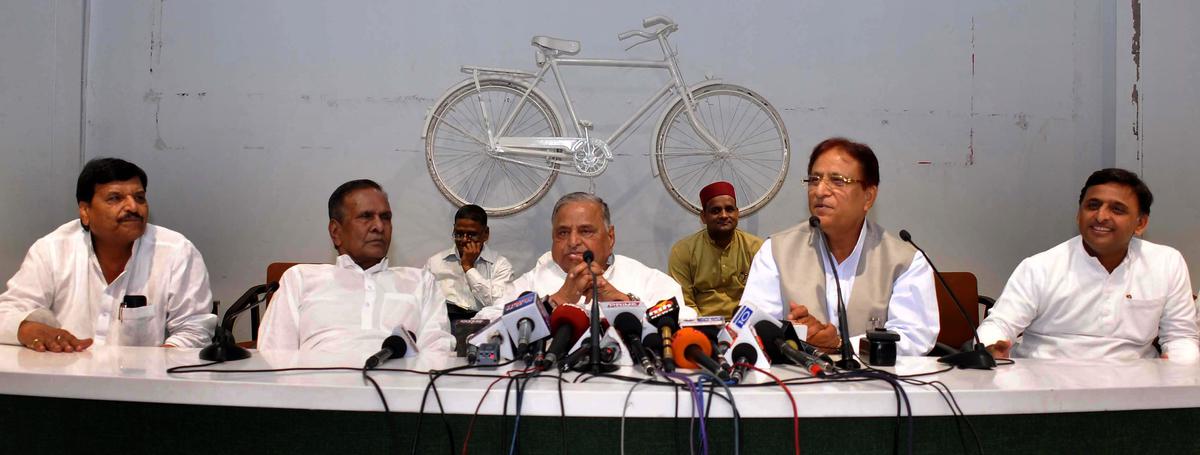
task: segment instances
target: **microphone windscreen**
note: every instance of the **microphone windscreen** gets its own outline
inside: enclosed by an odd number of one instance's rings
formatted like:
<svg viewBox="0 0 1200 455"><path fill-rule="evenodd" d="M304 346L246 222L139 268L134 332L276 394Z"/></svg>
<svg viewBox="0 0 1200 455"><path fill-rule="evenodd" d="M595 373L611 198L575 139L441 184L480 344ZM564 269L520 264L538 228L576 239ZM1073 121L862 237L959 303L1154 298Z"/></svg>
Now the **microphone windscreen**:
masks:
<svg viewBox="0 0 1200 455"><path fill-rule="evenodd" d="M903 229L899 231L899 236L903 241L907 242L911 242L911 237L910 233L906 230Z"/></svg>
<svg viewBox="0 0 1200 455"><path fill-rule="evenodd" d="M820 218L814 215L809 218L809 223L811 227L816 228L820 228L821 223Z"/></svg>
<svg viewBox="0 0 1200 455"><path fill-rule="evenodd" d="M773 363L782 362L784 358L775 341L779 339L783 336L783 330L769 321L760 321L754 325L754 331L769 361Z"/></svg>
<svg viewBox="0 0 1200 455"><path fill-rule="evenodd" d="M702 332L690 327L686 327L679 330L674 336L672 344L672 350L675 360L679 367L690 369L698 369L699 365L694 361L687 357L686 353L688 346L698 346L703 352L705 356L712 356L712 343Z"/></svg>
<svg viewBox="0 0 1200 455"><path fill-rule="evenodd" d="M720 326L715 326L710 325L706 326L698 326L694 327L702 333L708 338L712 341L716 341L718 337L719 332L723 328Z"/></svg>
<svg viewBox="0 0 1200 455"><path fill-rule="evenodd" d="M647 310L647 319L650 324L661 330L666 325L672 329L677 329L677 322L679 310L679 305L673 296L671 298L660 301Z"/></svg>
<svg viewBox="0 0 1200 455"><path fill-rule="evenodd" d="M398 358L402 357L406 354L407 344L401 336L395 335L391 335L385 339L382 345L382 348L391 350L392 354L389 358Z"/></svg>
<svg viewBox="0 0 1200 455"><path fill-rule="evenodd" d="M733 347L732 354L732 358L737 362L744 362L752 365L757 362L757 352L751 344L747 343L739 343Z"/></svg>
<svg viewBox="0 0 1200 455"><path fill-rule="evenodd" d="M612 324L621 335L625 336L628 334L634 336L640 336L642 329L642 323L634 314L627 312L622 312L616 316Z"/></svg>
<svg viewBox="0 0 1200 455"><path fill-rule="evenodd" d="M644 348L652 350L659 353L663 348L662 335L656 332L651 332L653 333L646 334L642 341Z"/></svg>
<svg viewBox="0 0 1200 455"><path fill-rule="evenodd" d="M583 259L585 263L591 264L594 260L594 253L590 250L586 250L583 254Z"/></svg>
<svg viewBox="0 0 1200 455"><path fill-rule="evenodd" d="M569 325L572 329L573 334L570 341L572 344L588 330L590 320L585 311L577 306L568 304L559 306L551 313L550 320L550 331L555 334L562 325Z"/></svg>

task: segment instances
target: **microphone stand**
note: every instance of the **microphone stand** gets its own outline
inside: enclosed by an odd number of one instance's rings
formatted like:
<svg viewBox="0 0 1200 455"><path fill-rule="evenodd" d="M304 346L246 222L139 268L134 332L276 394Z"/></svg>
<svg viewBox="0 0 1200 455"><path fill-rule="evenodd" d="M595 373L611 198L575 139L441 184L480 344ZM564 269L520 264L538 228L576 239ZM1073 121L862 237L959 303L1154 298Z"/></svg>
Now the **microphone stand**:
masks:
<svg viewBox="0 0 1200 455"><path fill-rule="evenodd" d="M856 370L861 369L861 364L853 358L848 328L847 313L840 284L840 278L837 270L838 264L832 253L828 239L820 225L820 219L816 216L812 216L809 221L811 226L815 229L822 240L830 268L834 275L837 294L838 329L840 333L841 340L840 359L833 364L839 368L847 370Z"/></svg>
<svg viewBox="0 0 1200 455"><path fill-rule="evenodd" d="M245 349L238 345L232 334L232 328L237 316L246 311L255 307L264 302L266 294L276 291L279 286L278 281L254 286L247 290L226 312L220 325L215 329L211 344L200 351L199 356L202 360L218 362L238 360L249 358L251 354Z"/></svg>
<svg viewBox="0 0 1200 455"><path fill-rule="evenodd" d="M964 351L939 357L938 361L962 369L979 369L990 370L997 366L995 359L982 343L978 335L976 326L972 324L967 312L940 272L929 258L928 254L913 241L908 231L902 229L899 234L902 240L910 244L922 254L962 315L964 319L971 328L975 343L973 350Z"/></svg>
<svg viewBox="0 0 1200 455"><path fill-rule="evenodd" d="M590 347L591 352L587 370L590 374L597 375L605 373L611 373L619 368L615 365L611 365L602 363L600 353L601 349L600 342L602 335L599 306L598 289L595 284L597 276L591 266L595 259L593 251L588 250L584 252L583 259L588 266L587 268L593 279L592 290L592 304L590 310L590 335L592 341Z"/></svg>

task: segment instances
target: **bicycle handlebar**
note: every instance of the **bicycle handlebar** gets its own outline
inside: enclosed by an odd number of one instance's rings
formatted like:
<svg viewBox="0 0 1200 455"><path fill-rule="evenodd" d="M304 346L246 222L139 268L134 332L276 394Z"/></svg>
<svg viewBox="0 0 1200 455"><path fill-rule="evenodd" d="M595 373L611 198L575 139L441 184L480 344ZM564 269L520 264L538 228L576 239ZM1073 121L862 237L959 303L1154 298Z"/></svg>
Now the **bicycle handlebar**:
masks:
<svg viewBox="0 0 1200 455"><path fill-rule="evenodd" d="M654 16L648 17L643 20L643 27L647 28L651 27L655 25L676 25L669 17L658 15L660 16Z"/></svg>
<svg viewBox="0 0 1200 455"><path fill-rule="evenodd" d="M655 39L655 35L641 30L631 30L619 34L618 39L622 41L635 36L650 40Z"/></svg>

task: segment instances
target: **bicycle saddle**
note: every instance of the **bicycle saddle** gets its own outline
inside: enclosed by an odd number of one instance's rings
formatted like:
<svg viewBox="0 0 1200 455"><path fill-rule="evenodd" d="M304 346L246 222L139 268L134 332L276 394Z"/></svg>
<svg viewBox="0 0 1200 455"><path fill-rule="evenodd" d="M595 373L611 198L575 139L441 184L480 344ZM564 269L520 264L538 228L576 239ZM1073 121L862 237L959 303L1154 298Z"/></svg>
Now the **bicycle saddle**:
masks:
<svg viewBox="0 0 1200 455"><path fill-rule="evenodd" d="M575 41L560 39L544 36L536 36L532 38L531 44L545 49L554 50L566 55L575 55L580 51L581 47L579 42Z"/></svg>

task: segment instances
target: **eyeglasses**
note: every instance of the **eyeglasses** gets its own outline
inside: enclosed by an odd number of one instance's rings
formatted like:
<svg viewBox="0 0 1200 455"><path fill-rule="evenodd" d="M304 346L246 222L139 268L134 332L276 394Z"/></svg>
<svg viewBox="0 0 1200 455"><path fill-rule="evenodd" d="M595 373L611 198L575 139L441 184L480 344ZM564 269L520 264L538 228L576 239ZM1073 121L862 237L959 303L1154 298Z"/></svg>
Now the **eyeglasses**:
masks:
<svg viewBox="0 0 1200 455"><path fill-rule="evenodd" d="M802 181L807 183L809 187L814 188L819 187L822 181L827 181L832 187L840 189L845 187L850 184L857 183L861 183L863 179L856 179L836 174L831 174L827 176L816 174L812 174Z"/></svg>
<svg viewBox="0 0 1200 455"><path fill-rule="evenodd" d="M469 233L453 232L452 236L454 240L462 240L475 241L480 239L480 235L475 233Z"/></svg>

